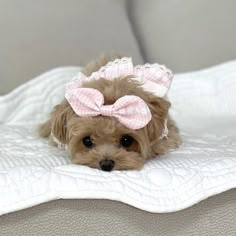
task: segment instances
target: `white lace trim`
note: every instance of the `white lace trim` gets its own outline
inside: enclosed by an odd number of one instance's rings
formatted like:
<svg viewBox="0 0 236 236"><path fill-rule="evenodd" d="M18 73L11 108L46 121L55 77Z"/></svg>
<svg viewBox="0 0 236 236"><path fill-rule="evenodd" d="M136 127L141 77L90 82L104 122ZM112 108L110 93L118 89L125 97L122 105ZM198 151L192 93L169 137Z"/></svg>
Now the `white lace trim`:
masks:
<svg viewBox="0 0 236 236"><path fill-rule="evenodd" d="M51 131L51 136L53 140L59 149L68 150L68 145L67 144L63 144L54 136L52 132Z"/></svg>

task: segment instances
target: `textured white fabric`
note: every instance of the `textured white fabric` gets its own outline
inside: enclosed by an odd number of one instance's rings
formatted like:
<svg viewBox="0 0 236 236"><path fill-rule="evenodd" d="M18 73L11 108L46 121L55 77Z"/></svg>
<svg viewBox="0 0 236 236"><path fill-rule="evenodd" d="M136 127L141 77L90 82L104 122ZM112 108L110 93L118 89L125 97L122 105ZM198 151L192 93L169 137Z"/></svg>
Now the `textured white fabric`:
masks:
<svg viewBox="0 0 236 236"><path fill-rule="evenodd" d="M202 71L176 75L169 93L169 97L172 103L171 114L177 122L182 134L183 144L179 149L169 154L147 162L141 171L114 171L109 173L83 166L73 165L71 164L65 151L47 145L47 140L37 137L36 126L40 121L45 120L53 106L63 98L65 85L74 74L78 73L79 68L63 68L50 71L23 85L7 95L0 97L0 124L1 128L0 143L0 214L11 212L51 200L61 198L65 199L74 198L111 199L121 201L147 211L154 212L171 212L186 208L208 197L236 187L236 97L236 61Z"/></svg>

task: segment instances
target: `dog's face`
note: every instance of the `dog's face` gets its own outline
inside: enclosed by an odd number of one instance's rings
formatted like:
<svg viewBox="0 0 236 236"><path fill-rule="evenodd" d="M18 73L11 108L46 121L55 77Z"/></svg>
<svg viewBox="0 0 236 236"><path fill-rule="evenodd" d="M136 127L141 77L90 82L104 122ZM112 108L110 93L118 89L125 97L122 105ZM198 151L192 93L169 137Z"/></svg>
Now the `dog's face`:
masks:
<svg viewBox="0 0 236 236"><path fill-rule="evenodd" d="M112 104L118 99L126 95L135 95L141 97L147 104L152 114L152 119L146 127L136 130L129 129L120 123L116 118L103 116L89 117L80 117L76 115L67 101L63 101L61 104L57 105L52 113L52 132L57 139L61 142L68 145L73 163L77 164L86 165L94 168L98 168L106 171L117 170L138 169L142 168L145 160L151 157L155 154L154 147L159 142L167 115L169 106L169 102L144 91L138 84L128 78L119 78L112 81L101 79L83 84L83 87L98 89L104 95L105 105Z"/></svg>
<svg viewBox="0 0 236 236"><path fill-rule="evenodd" d="M99 116L101 117L82 117L69 121L69 125L71 132L71 136L69 144L69 148L71 152L74 163L85 165L96 168L100 168L106 171L110 171L113 169L139 169L143 166L144 160L147 150L145 150L145 144L148 142L143 130L136 131L126 128L113 118Z"/></svg>

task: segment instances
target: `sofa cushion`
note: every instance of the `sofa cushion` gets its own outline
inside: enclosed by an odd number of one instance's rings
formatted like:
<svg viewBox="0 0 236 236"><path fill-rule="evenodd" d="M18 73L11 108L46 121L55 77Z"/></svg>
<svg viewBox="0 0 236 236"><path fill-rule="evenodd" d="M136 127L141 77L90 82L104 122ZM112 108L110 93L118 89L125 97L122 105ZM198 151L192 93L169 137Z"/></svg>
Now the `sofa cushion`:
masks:
<svg viewBox="0 0 236 236"><path fill-rule="evenodd" d="M157 61L166 64L176 72L180 72L194 70L236 58L236 49L235 45L236 39L236 16L235 12L236 6L236 1L232 0L223 1L221 0L210 0L206 1L202 0L185 0L179 1L149 0L145 1L139 0L131 0L129 3L129 14L142 50L145 60L152 62Z"/></svg>
<svg viewBox="0 0 236 236"><path fill-rule="evenodd" d="M23 82L45 71L54 67L70 65L83 65L100 54L106 52L118 52L133 56L137 63L141 63L142 60L126 14L125 1L103 0L98 1L90 0L82 1L74 0L68 1L64 0L60 1L53 0L35 1L25 0L21 1L5 0L0 0L0 27L1 31L0 52L0 95L7 92Z"/></svg>

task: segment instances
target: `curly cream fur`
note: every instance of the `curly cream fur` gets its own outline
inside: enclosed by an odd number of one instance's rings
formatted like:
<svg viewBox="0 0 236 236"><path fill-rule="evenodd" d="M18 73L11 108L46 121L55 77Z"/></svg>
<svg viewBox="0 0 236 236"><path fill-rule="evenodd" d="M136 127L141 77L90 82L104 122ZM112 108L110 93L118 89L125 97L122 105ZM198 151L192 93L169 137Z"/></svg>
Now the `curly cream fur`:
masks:
<svg viewBox="0 0 236 236"><path fill-rule="evenodd" d="M119 170L130 169L139 169L143 167L145 160L158 156L178 147L180 143L180 138L178 130L174 122L168 115L168 110L171 104L166 100L143 90L139 84L130 79L130 77L118 78L112 81L101 78L101 79L84 83L83 87L98 89L104 96L105 104L112 104L121 97L127 95L134 95L138 96L144 100L150 108L152 115L152 119L145 128L137 130L132 130L125 127L114 118L101 116L93 117L80 117L76 115L67 101L63 101L54 108L48 121L40 127L40 135L44 137L50 136L51 132L62 143L68 145L69 152L73 163L89 166L95 168L99 168L100 161L108 159L113 160L115 164L113 169ZM83 73L88 75L97 70L108 62L118 57L117 55L114 56L104 56L96 61L91 63L83 69ZM128 135L134 138L133 144L128 148L121 147L120 142L121 135ZM95 144L94 147L89 149L84 146L82 140L85 136L91 136ZM167 126L169 131L168 138L160 139L164 125L165 119L167 119Z"/></svg>

